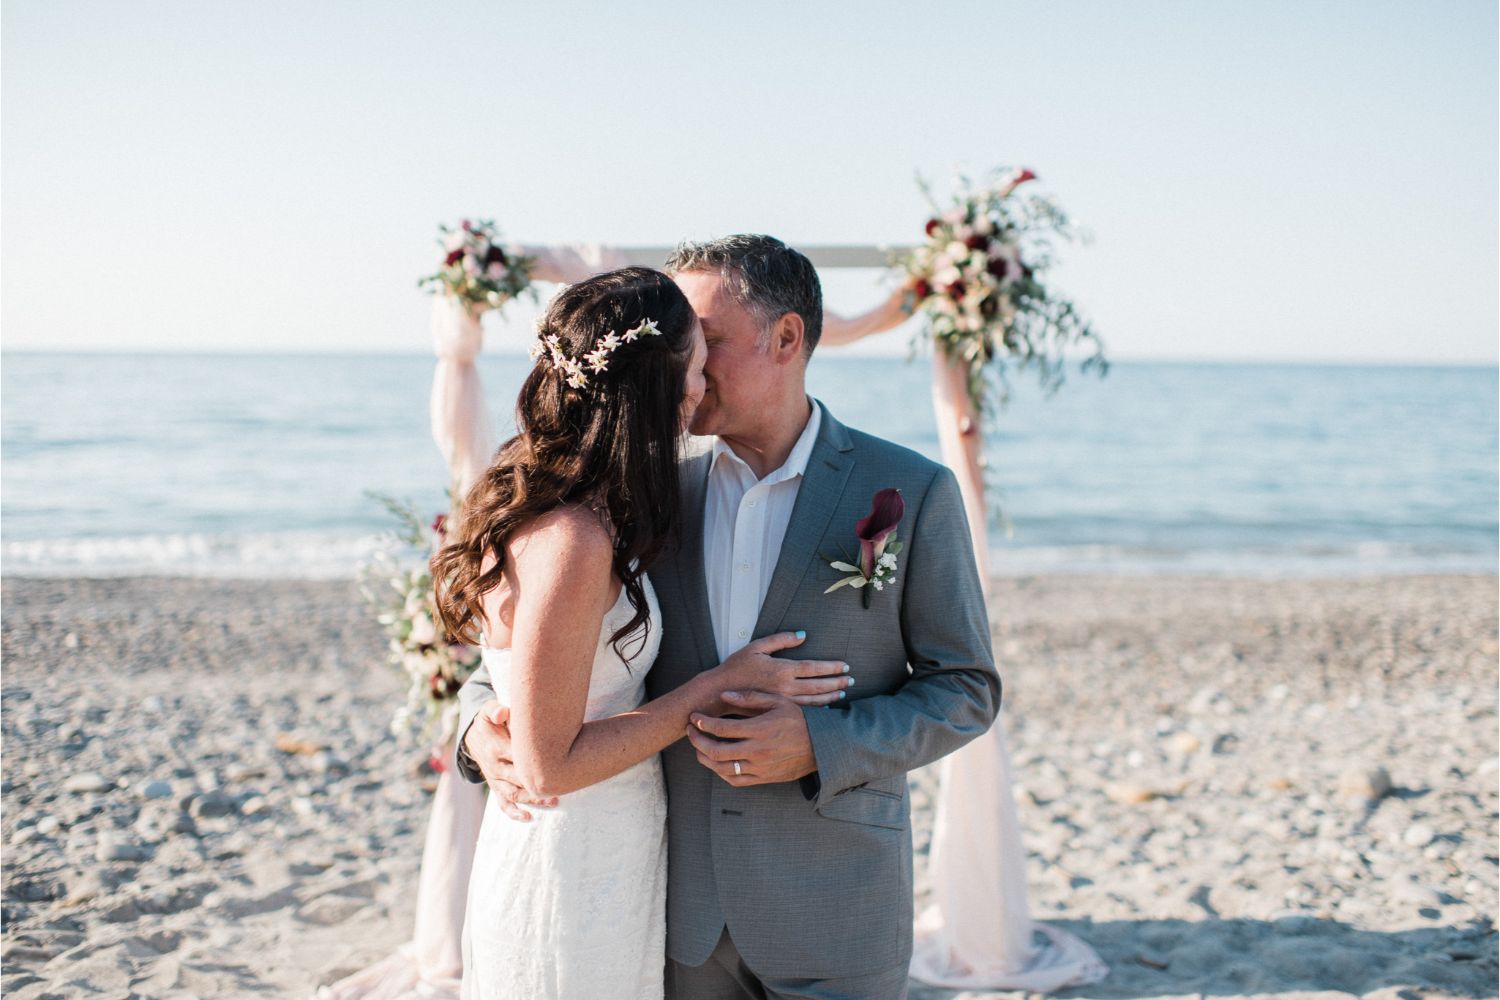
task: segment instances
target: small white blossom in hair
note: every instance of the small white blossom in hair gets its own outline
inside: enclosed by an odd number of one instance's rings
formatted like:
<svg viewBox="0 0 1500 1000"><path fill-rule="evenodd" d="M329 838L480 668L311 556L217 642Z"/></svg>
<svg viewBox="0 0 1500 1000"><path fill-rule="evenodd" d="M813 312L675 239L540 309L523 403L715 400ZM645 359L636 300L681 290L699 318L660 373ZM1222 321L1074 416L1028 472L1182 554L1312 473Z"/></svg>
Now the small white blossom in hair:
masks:
<svg viewBox="0 0 1500 1000"><path fill-rule="evenodd" d="M633 343L638 337L659 335L660 332L655 321L649 319L644 321L639 325L625 332L623 338L625 343Z"/></svg>
<svg viewBox="0 0 1500 1000"><path fill-rule="evenodd" d="M649 319L619 335L611 332L599 339L594 348L581 361L568 357L563 349L560 334L551 334L532 347L530 353L534 361L548 355L554 368L564 373L566 383L575 388L585 388L588 384L586 368L597 374L607 370L611 353L622 344L632 343L641 337L659 335L660 331L655 321Z"/></svg>

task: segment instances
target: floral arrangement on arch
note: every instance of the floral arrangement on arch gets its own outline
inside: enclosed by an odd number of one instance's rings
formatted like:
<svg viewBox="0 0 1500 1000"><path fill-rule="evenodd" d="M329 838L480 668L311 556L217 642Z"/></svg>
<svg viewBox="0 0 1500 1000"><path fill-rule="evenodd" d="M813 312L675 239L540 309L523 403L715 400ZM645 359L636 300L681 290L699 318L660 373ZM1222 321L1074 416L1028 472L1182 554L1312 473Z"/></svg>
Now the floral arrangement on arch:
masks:
<svg viewBox="0 0 1500 1000"><path fill-rule="evenodd" d="M928 320L925 331L950 358L967 365L968 391L976 413L992 413L991 396L995 388L1002 404L1010 392L1004 364L1008 358L1019 368L1036 368L1045 389L1053 390L1063 382L1063 352L1071 345L1092 341L1095 350L1082 363L1083 370L1107 370L1101 343L1071 302L1049 290L1043 279L1052 262L1052 238L1079 239L1063 212L1044 196L1015 194L1019 187L1037 176L1029 169L1017 169L979 186L962 176L951 206L943 210L933 199L927 183L921 185L935 212L926 225L926 241L897 264L904 269L909 311L921 310Z"/></svg>
<svg viewBox="0 0 1500 1000"><path fill-rule="evenodd" d="M443 249L442 263L437 271L418 280L418 287L429 287L429 291L443 290L479 311L502 308L508 302L524 293L534 294L531 285L532 258L507 254L499 244L500 234L493 221L464 219L456 229L440 223L438 242Z"/></svg>
<svg viewBox="0 0 1500 1000"><path fill-rule="evenodd" d="M457 692L480 663L480 649L467 644L448 641L436 610L432 581L427 562L431 552L444 543L447 515L439 514L426 526L412 508L392 498L370 494L398 519L399 527L386 536L389 544L360 569L358 587L388 637L389 662L405 673L408 682L406 699L391 719L390 732L413 745L430 747L429 767L437 772L445 769L446 745L455 737L458 719Z"/></svg>

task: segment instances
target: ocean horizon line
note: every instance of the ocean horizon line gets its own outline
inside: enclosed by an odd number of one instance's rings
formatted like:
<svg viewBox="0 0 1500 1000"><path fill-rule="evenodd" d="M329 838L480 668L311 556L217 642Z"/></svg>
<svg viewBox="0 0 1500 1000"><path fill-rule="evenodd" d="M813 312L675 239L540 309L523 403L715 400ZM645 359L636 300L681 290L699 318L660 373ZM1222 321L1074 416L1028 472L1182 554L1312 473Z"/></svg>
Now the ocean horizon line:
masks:
<svg viewBox="0 0 1500 1000"><path fill-rule="evenodd" d="M282 348L263 350L240 348L213 349L119 348L62 349L0 346L0 361L9 356L41 357L134 358L168 357L181 358L295 358L435 358L430 349L351 350ZM1121 355L1112 355L1107 358L1109 365L1153 365L1195 367L1246 367L1460 369L1500 369L1500 359L1480 360L1393 358L1360 359L1344 358L1245 357ZM897 353L844 353L843 357L863 360L905 362L920 359ZM526 351L507 346L499 346L480 355L487 358L522 359L528 356ZM1068 360L1081 363L1085 358L1079 357Z"/></svg>

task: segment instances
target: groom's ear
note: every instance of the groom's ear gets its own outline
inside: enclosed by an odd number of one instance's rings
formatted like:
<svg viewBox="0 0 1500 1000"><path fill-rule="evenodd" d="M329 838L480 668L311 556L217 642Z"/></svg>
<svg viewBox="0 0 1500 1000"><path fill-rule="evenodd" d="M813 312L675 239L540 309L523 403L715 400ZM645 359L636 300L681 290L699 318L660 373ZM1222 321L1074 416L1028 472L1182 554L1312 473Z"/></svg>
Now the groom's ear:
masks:
<svg viewBox="0 0 1500 1000"><path fill-rule="evenodd" d="M772 327L771 352L774 362L780 365L788 364L803 357L805 340L805 328L801 316L794 312L787 312L777 319Z"/></svg>

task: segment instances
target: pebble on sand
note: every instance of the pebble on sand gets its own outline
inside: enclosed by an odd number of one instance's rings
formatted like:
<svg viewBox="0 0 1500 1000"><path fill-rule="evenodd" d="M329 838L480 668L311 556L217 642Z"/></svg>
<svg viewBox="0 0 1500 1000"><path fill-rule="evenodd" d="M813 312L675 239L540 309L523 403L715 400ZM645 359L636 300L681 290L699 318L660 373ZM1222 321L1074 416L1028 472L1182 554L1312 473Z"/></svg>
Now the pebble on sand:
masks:
<svg viewBox="0 0 1500 1000"><path fill-rule="evenodd" d="M1377 801L1389 794L1392 788L1391 778L1384 767L1365 768L1356 768L1345 769L1340 775L1338 782L1338 794L1344 798Z"/></svg>
<svg viewBox="0 0 1500 1000"><path fill-rule="evenodd" d="M66 791L74 793L91 793L111 791L114 787L114 783L95 772L85 772L69 776L62 785Z"/></svg>
<svg viewBox="0 0 1500 1000"><path fill-rule="evenodd" d="M1111 783L1106 790L1107 797L1118 803L1128 805L1143 804L1159 797L1159 793L1151 788L1131 783Z"/></svg>
<svg viewBox="0 0 1500 1000"><path fill-rule="evenodd" d="M170 798L173 792L171 783L161 780L151 780L143 783L138 787L138 792L141 797L148 800Z"/></svg>
<svg viewBox="0 0 1500 1000"><path fill-rule="evenodd" d="M1193 733L1186 731L1180 731L1172 736L1168 742L1168 748L1174 753L1185 756L1191 755L1201 749L1202 743L1201 739Z"/></svg>

